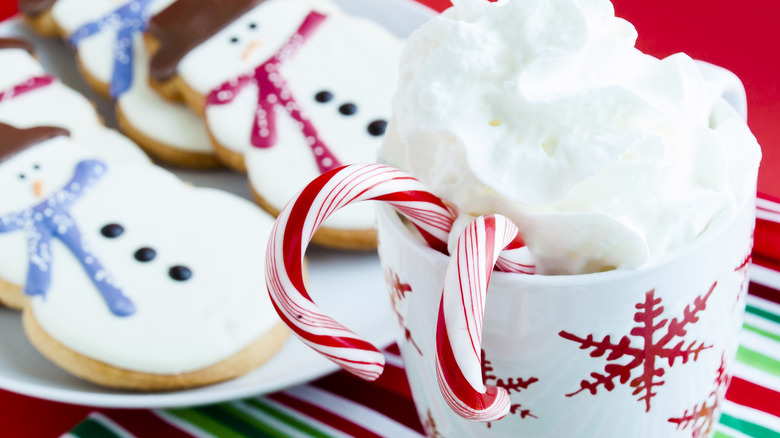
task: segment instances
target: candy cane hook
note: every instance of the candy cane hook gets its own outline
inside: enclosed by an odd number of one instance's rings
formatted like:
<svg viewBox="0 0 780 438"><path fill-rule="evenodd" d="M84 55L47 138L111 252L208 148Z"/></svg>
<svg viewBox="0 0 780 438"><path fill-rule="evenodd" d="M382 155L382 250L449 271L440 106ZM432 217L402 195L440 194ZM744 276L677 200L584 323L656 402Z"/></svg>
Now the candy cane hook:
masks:
<svg viewBox="0 0 780 438"><path fill-rule="evenodd" d="M511 251L517 250L518 228L504 216L497 215L480 216L468 225L458 240L456 249L450 259L445 278L443 295L440 304L436 333L437 349L436 371L439 387L447 403L456 413L468 419L482 421L493 421L504 417L510 410L510 398L505 388L485 385L482 378L481 349L485 299L491 275L501 253L505 248Z"/></svg>
<svg viewBox="0 0 780 438"><path fill-rule="evenodd" d="M384 366L384 358L377 348L323 313L310 297L304 285L302 267L305 251L316 230L331 214L349 204L367 200L383 201L396 208L412 222L431 247L446 254L448 234L456 217L455 211L434 195L426 190L420 182L409 175L391 167L376 165L350 165L322 174L299 193L282 211L276 221L268 245L266 261L266 282L272 302L282 319L302 341L348 371L367 380L374 380L381 374Z"/></svg>

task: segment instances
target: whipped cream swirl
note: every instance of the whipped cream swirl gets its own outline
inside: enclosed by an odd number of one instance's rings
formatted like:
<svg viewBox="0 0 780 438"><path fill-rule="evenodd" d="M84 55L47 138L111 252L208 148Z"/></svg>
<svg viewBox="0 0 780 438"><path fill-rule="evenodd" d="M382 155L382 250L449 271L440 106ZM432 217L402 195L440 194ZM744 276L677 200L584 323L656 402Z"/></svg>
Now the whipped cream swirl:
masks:
<svg viewBox="0 0 780 438"><path fill-rule="evenodd" d="M719 87L704 78L695 61L681 53L659 60L634 48L637 34L631 23L617 17L609 0L505 0L492 3L482 0L455 0L454 6L411 35L401 61L399 89L394 102L394 116L381 153L383 161L412 173L439 195L457 205L465 218L488 213L504 213L520 227L541 274L573 274L639 267L696 239L719 217L728 217L740 202L753 194L761 150L741 117L722 99Z"/></svg>

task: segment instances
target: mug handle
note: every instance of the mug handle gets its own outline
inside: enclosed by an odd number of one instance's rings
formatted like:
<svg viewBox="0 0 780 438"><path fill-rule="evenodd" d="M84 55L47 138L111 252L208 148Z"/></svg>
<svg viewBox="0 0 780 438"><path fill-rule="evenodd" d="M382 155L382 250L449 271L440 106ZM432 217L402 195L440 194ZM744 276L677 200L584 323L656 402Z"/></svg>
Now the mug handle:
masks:
<svg viewBox="0 0 780 438"><path fill-rule="evenodd" d="M741 116L743 121L747 121L747 101L745 88L740 79L733 73L726 69L704 61L695 60L695 64L705 79L715 84L721 95L737 112Z"/></svg>
<svg viewBox="0 0 780 438"><path fill-rule="evenodd" d="M402 171L383 165L349 165L324 173L314 180L286 205L276 220L268 244L266 258L266 284L275 309L283 321L303 342L346 370L366 380L374 380L384 371L384 356L377 348L325 314L313 301L305 288L302 270L305 251L315 232L330 215L349 204L369 200L383 201L394 207L412 222L432 248L446 254L449 232L457 215L454 209L432 194L417 180Z"/></svg>

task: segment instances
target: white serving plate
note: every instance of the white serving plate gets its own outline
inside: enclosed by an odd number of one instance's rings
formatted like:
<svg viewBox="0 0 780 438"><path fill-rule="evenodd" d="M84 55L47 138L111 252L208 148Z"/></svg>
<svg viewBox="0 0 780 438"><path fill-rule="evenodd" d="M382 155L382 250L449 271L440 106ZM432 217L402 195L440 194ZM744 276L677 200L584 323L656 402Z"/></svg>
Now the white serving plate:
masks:
<svg viewBox="0 0 780 438"><path fill-rule="evenodd" d="M27 341L23 333L19 313L6 309L0 309L0 388L38 398L83 405L117 408L151 408L180 407L214 403L272 392L317 378L337 370L337 366L311 350L295 338L291 338L277 355L256 371L234 380L197 389L162 393L143 393L109 390L71 376L44 359ZM375 253L349 253L312 248L308 252L311 295L324 310L377 345L389 345L395 339L396 323L385 288L382 270ZM22 37L34 43L39 57L47 70L55 74L66 84L80 91L94 102L110 127L116 127L112 105L89 89L77 71L72 53L61 41L43 39L29 32L19 20L10 20L0 24L0 34ZM431 10L411 0L333 0L348 12L374 20L400 36L406 36L434 14ZM246 177L229 172L203 172L174 171L181 177L199 186L217 187L250 199ZM258 260L258 270L263 262Z"/></svg>

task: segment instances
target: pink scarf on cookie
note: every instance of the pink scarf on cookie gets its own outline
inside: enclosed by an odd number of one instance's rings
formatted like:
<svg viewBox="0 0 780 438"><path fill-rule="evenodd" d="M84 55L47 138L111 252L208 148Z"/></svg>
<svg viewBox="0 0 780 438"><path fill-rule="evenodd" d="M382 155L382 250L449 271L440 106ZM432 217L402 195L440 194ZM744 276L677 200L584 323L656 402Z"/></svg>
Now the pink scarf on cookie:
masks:
<svg viewBox="0 0 780 438"><path fill-rule="evenodd" d="M216 88L208 95L206 105L220 105L232 102L246 85L253 83L259 87L258 100L250 140L253 146L259 148L269 148L274 146L278 140L277 136L275 106L279 106L285 109L296 122L310 147L320 172L324 173L342 165L320 138L313 124L303 112L301 107L295 100L280 71L281 64L292 57L303 44L326 19L325 15L312 11L305 19L294 35L288 40L274 56L259 66L254 71L230 80Z"/></svg>

